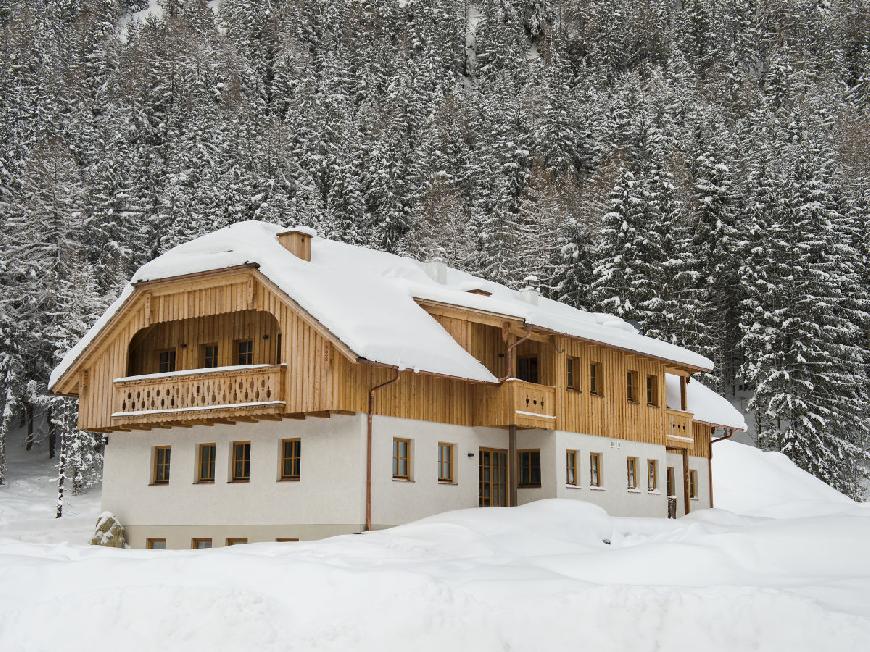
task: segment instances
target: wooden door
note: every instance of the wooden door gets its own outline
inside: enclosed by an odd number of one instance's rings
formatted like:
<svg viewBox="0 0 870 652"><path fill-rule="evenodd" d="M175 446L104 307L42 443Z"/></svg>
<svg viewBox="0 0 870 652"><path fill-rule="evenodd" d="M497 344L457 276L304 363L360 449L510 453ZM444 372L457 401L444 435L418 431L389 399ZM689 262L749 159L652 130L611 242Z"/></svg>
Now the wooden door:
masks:
<svg viewBox="0 0 870 652"><path fill-rule="evenodd" d="M479 506L483 507L494 506L507 506L507 451L502 449L479 448Z"/></svg>

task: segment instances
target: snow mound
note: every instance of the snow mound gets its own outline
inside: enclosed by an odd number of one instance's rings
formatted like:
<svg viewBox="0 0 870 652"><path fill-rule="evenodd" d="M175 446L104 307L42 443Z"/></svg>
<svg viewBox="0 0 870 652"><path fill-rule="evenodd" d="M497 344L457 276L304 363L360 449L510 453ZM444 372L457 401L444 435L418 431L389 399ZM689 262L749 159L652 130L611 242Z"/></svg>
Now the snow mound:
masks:
<svg viewBox="0 0 870 652"><path fill-rule="evenodd" d="M765 451L732 441L722 441L713 445L713 481L715 507L742 514L777 518L811 516L845 512L859 507L856 503L818 479L799 468L782 453Z"/></svg>
<svg viewBox="0 0 870 652"><path fill-rule="evenodd" d="M726 398L721 396L698 381L693 379L686 385L687 405L688 411L693 413L694 420L706 423L733 428L746 431L747 427L744 416ZM679 376L665 373L667 408L679 410L681 405L680 396Z"/></svg>

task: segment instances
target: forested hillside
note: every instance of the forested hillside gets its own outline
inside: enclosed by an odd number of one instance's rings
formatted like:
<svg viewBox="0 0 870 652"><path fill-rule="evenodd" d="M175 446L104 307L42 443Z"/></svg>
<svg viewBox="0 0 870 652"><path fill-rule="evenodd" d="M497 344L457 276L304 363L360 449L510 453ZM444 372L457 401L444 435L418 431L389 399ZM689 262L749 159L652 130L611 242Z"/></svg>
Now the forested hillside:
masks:
<svg viewBox="0 0 870 652"><path fill-rule="evenodd" d="M723 394L752 390L760 446L785 451L797 464L849 495L858 497L870 436L868 289L870 285L870 0L221 0L169 0L131 20L147 3L134 0L0 0L0 421L0 482L4 474L6 433L20 420L47 411L77 490L91 481L99 467L99 445L74 429L75 404L46 394L47 374L141 264L180 241L243 219L312 225L323 235L415 257L443 256L448 263L517 288L533 282L547 295L582 308L615 312L648 334L689 346L717 362L712 381Z"/></svg>

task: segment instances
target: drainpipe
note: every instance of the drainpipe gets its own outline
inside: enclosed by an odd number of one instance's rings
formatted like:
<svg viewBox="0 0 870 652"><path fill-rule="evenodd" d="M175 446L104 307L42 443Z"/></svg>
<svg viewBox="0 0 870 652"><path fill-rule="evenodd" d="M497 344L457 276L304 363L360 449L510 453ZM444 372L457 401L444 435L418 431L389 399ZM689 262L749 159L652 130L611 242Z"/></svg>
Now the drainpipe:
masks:
<svg viewBox="0 0 870 652"><path fill-rule="evenodd" d="M397 368L395 376L391 379L377 385L370 389L368 394L367 417L366 448L366 474L365 497L365 531L371 531L372 527L372 432L373 416L375 392L380 389L395 382L399 379L400 372Z"/></svg>
<svg viewBox="0 0 870 652"><path fill-rule="evenodd" d="M710 508L714 508L712 473L712 461L713 455L712 444L723 440L730 439L734 433L734 429L726 429L726 433L724 436L714 439L711 437L708 448L709 453L708 458L708 480L710 503Z"/></svg>

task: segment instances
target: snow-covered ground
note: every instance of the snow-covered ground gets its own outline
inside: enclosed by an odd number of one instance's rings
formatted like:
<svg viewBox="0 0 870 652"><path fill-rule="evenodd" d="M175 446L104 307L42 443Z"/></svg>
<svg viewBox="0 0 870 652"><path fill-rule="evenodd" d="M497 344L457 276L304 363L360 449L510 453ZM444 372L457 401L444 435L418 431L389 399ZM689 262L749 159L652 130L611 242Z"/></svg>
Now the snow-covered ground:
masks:
<svg viewBox="0 0 870 652"><path fill-rule="evenodd" d="M595 506L571 501L544 501L513 509L474 509L444 514L387 531L307 543L259 544L202 551L141 551L81 546L99 512L94 497L77 500L71 526L51 519L51 494L37 472L16 480L0 494L0 650L262 650L563 650L844 651L870 650L870 512L810 479L781 458L725 441L715 448L716 495L722 503L757 515L740 515L722 510L702 511L680 520L611 518ZM34 503L38 496L49 497L47 509ZM32 543L68 538L71 543Z"/></svg>

